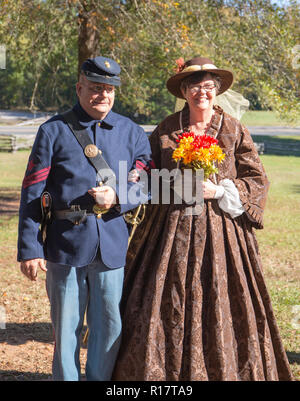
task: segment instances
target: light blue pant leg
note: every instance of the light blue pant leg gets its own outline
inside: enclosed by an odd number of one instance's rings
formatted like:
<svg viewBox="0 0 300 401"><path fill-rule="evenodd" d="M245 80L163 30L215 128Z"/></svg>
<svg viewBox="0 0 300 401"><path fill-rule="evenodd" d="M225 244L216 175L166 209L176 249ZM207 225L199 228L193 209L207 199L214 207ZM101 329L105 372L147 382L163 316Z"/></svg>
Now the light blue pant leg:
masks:
<svg viewBox="0 0 300 401"><path fill-rule="evenodd" d="M108 269L104 264L98 255L93 265L88 266L89 303L88 306L87 321L89 328L88 351L86 369L86 374L87 380L105 381L110 380L119 349L121 338L121 330L122 326L119 307L122 294L124 273L124 268L112 269Z"/></svg>
<svg viewBox="0 0 300 401"><path fill-rule="evenodd" d="M86 280L87 268L78 268L66 266L48 262L47 265L47 274L46 279L47 291L51 306L51 317L55 335L55 347L53 361L53 379L61 381L76 381L80 380L80 362L79 358L80 348L80 334L82 330L85 309L87 304L88 294L87 282Z"/></svg>

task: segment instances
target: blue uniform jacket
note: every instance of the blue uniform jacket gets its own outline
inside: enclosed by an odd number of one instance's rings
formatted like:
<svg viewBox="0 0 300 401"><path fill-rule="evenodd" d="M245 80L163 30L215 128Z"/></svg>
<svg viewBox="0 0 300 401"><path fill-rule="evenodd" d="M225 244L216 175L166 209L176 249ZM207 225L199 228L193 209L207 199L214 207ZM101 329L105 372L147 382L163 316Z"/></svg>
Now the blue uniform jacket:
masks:
<svg viewBox="0 0 300 401"><path fill-rule="evenodd" d="M124 188L120 184L126 178L126 193L139 184L127 183L128 172L138 163L147 166L150 161L150 147L147 136L143 129L129 119L111 111L101 123L100 127L81 107L79 103L73 109L78 116L80 124L86 128L91 140L102 152L103 157L116 175L117 181L116 191L122 201L120 213L113 208L100 219L93 215L88 216L86 222L76 225L67 220L54 219L48 226L46 244L43 244L39 228L41 219L40 197L43 191L47 190L52 196L52 210L59 210L68 209L72 205L80 205L82 210L92 206L95 200L86 192L97 185L97 175L95 169L85 155L81 146L61 116L55 116L40 126L29 159L22 187L19 218L18 261L36 258L42 258L61 264L79 267L89 264L94 258L99 247L103 262L110 268L117 268L125 265L129 231L126 223L121 213L125 212L148 200L144 192L134 191L141 196L133 200L124 198ZM118 168L121 160L121 169Z"/></svg>

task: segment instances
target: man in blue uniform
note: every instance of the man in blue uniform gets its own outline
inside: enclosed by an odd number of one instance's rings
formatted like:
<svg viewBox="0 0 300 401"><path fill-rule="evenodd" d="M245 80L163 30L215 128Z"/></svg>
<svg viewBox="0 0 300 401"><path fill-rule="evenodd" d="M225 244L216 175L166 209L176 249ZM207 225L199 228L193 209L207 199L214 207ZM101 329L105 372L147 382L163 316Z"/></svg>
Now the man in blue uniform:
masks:
<svg viewBox="0 0 300 401"><path fill-rule="evenodd" d="M55 348L53 362L53 380L80 380L80 339L86 307L89 333L86 373L87 380L109 380L119 348L121 332L121 322L119 309L128 239L128 229L122 213L135 208L147 196L141 192L140 200L131 201L124 196L136 183L123 182L120 177L127 177L129 171L138 165L148 166L150 159L150 146L145 132L129 119L112 111L115 95L115 87L120 85L120 67L114 60L103 57L85 60L76 89L79 102L71 109L88 145L83 147L68 124L68 118L63 115L55 116L40 126L29 160L22 187L20 210L18 248L18 259L21 263L21 270L30 280L36 280L39 269L46 271L46 284L51 307L51 315L55 336ZM51 218L47 222L45 242L40 227L42 216L40 204L42 194L46 192L42 199L48 202L44 210L51 210ZM99 157L107 167L106 171L96 168L92 162ZM107 179L112 172L114 180Z"/></svg>

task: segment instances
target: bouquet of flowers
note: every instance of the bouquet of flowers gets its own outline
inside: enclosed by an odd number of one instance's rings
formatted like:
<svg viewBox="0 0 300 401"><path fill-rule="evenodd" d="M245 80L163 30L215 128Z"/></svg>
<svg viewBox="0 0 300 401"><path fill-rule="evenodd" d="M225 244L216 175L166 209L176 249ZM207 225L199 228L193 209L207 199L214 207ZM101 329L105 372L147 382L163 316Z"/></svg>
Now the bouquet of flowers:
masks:
<svg viewBox="0 0 300 401"><path fill-rule="evenodd" d="M218 170L214 162L222 162L225 157L225 155L222 150L218 145L218 140L208 135L202 135L198 136L191 132L184 132L177 138L178 146L173 152L172 157L176 162L182 161L185 166L194 170L200 169L204 169L204 180L207 180L210 175L214 173L218 173Z"/></svg>

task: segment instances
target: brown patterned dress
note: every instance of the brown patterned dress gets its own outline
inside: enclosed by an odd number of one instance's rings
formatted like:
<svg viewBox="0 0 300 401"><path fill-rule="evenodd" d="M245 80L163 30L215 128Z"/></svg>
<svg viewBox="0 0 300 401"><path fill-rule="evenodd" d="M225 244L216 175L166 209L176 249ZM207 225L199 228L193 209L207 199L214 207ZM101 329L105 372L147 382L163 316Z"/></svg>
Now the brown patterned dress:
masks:
<svg viewBox="0 0 300 401"><path fill-rule="evenodd" d="M235 219L220 209L216 200L205 201L203 214L185 216L183 205L147 205L147 217L138 229L129 249L122 305L123 325L122 343L112 380L169 381L185 380L189 381L292 380L289 364L282 343L263 276L259 252L254 230L263 228L262 218L269 184L264 170L248 130L237 120L216 107L208 134L217 136L220 146L226 154L225 160L219 167L218 182L225 178L232 179L238 190L245 212ZM164 120L153 133L150 139L156 168L166 168L171 170L177 166L170 156L177 145L176 138L180 132L179 113L175 113ZM182 113L183 129L189 126L189 110L186 106Z"/></svg>

